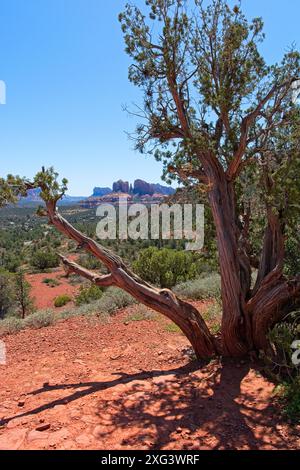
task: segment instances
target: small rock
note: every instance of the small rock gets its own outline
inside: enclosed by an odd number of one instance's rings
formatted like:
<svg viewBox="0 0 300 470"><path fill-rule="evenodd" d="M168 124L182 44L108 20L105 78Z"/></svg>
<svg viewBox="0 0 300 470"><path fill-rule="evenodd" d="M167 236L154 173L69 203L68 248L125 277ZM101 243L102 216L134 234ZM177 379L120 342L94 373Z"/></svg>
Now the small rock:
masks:
<svg viewBox="0 0 300 470"><path fill-rule="evenodd" d="M121 355L116 355L118 356L110 356L110 359L114 361L119 359L120 357L121 359Z"/></svg>
<svg viewBox="0 0 300 470"><path fill-rule="evenodd" d="M49 427L52 426L48 423L46 424L42 424L36 427L36 431L42 432L47 430L51 428Z"/></svg>
<svg viewBox="0 0 300 470"><path fill-rule="evenodd" d="M18 407L23 407L25 404L25 402L23 401L19 401L18 403Z"/></svg>

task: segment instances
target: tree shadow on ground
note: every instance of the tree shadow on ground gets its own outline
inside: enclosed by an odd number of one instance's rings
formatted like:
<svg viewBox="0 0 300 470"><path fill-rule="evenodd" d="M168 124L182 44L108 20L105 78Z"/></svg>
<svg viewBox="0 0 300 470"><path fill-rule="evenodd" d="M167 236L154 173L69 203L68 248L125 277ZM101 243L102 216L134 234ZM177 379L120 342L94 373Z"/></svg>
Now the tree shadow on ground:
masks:
<svg viewBox="0 0 300 470"><path fill-rule="evenodd" d="M177 449L235 449L239 448L260 449L265 443L265 429L272 429L272 443L276 449L286 449L290 445L278 432L275 426L278 422L271 404L267 404L262 409L258 409L255 394L259 397L259 390L254 390L254 395L241 394L241 383L249 373L250 365L246 363L241 366L228 361L215 361L199 368L199 363L190 363L182 367L164 370L143 371L135 374L117 373L118 377L109 381L51 385L46 384L40 389L33 391L28 395L42 395L47 392L72 390L72 394L68 394L28 411L2 420L0 426L4 426L13 419L37 415L58 405L65 405L90 395L96 394L97 416L99 420L98 430L99 446L104 439L108 446L111 438L113 442L115 432L122 436L119 448L148 448L159 449L164 448ZM111 389L109 396L101 393Z"/></svg>

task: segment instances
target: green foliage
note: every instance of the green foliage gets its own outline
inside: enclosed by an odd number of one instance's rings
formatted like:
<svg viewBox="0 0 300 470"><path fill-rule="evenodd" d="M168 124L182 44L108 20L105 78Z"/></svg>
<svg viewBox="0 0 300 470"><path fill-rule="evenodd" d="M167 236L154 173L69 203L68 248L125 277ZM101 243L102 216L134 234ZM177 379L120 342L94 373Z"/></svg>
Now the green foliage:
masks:
<svg viewBox="0 0 300 470"><path fill-rule="evenodd" d="M296 224L295 230L289 232L289 234L286 243L285 269L285 273L289 276L296 276L300 274L300 244L299 229Z"/></svg>
<svg viewBox="0 0 300 470"><path fill-rule="evenodd" d="M272 354L266 355L264 357L269 371L276 380L288 380L293 381L295 377L300 376L300 370L299 366L294 365L292 361L292 356L295 351L291 347L292 343L297 340L300 340L300 312L297 311L290 314L280 323L276 325L269 333L269 339L273 347Z"/></svg>
<svg viewBox="0 0 300 470"><path fill-rule="evenodd" d="M56 202L63 197L67 190L67 186L68 182L66 178L62 179L61 184L58 180L58 173L51 167L45 170L43 167L42 171L37 173L34 179L34 186L41 188L41 193L40 195L44 202Z"/></svg>
<svg viewBox="0 0 300 470"><path fill-rule="evenodd" d="M60 285L60 283L57 279L51 278L44 278L42 282L52 288L56 287Z"/></svg>
<svg viewBox="0 0 300 470"><path fill-rule="evenodd" d="M145 306L141 304L138 305L133 307L132 313L131 311L126 318L125 322L134 322L148 320L152 320L156 317L156 313L152 310Z"/></svg>
<svg viewBox="0 0 300 470"><path fill-rule="evenodd" d="M284 407L284 413L287 417L290 420L294 423L300 423L300 377L298 377L292 382L284 383L281 388L280 398L283 403Z"/></svg>
<svg viewBox="0 0 300 470"><path fill-rule="evenodd" d="M54 302L54 306L57 308L63 307L64 306L73 300L72 299L69 295L64 294L57 297L56 298Z"/></svg>
<svg viewBox="0 0 300 470"><path fill-rule="evenodd" d="M166 288L170 288L181 282L197 277L201 272L201 262L198 256L191 252L172 250L165 248L160 250L154 247L151 247L140 251L138 258L133 264L134 269L144 280Z"/></svg>
<svg viewBox="0 0 300 470"><path fill-rule="evenodd" d="M79 264L85 268L90 270L94 270L99 269L102 267L102 263L94 256L90 254L81 254L79 258Z"/></svg>
<svg viewBox="0 0 300 470"><path fill-rule="evenodd" d="M149 121L137 127L137 148L144 151L149 141L156 139L163 143L179 137L178 126L178 108L172 104L172 79L180 91L180 98L184 104L184 112L199 149L205 151L218 145L217 136L208 133L213 130L210 115L227 116L231 121L231 133L227 145L232 145L237 133L236 123L242 102L251 99L260 81L266 76L267 68L258 50L258 45L263 38L263 21L257 17L249 23L240 9L231 9L224 0L215 0L206 9L200 1L191 2L188 6L183 0L148 0L144 11L129 3L119 17L127 52L133 62L129 69L129 80L145 91L144 102L145 115ZM155 156L164 162L166 170L171 159L177 168L180 163L195 162L192 155L194 142L184 137L179 145L171 145L156 151ZM196 97L197 107L191 98Z"/></svg>
<svg viewBox="0 0 300 470"><path fill-rule="evenodd" d="M86 287L81 286L80 289L79 294L76 295L75 300L76 305L79 306L84 304L88 304L95 301L100 299L102 297L103 293L103 289L100 287L95 285L91 285L91 286L86 288Z"/></svg>
<svg viewBox="0 0 300 470"><path fill-rule="evenodd" d="M37 250L39 251L34 252L30 260L30 262L31 266L40 271L44 271L48 269L58 267L59 265L59 259L57 255L54 251L51 250L47 251L41 250Z"/></svg>
<svg viewBox="0 0 300 470"><path fill-rule="evenodd" d="M218 334L220 331L221 327L222 309L222 305L220 299L213 299L213 301L209 303L202 315L205 321L209 324L210 330L213 334Z"/></svg>
<svg viewBox="0 0 300 470"><path fill-rule="evenodd" d="M22 177L16 176L8 175L6 179L0 177L0 207L4 206L7 204L16 202L19 196L26 196L27 186L25 178L20 178Z"/></svg>
<svg viewBox="0 0 300 470"><path fill-rule="evenodd" d="M53 324L55 320L55 316L53 311L51 310L45 310L43 311L39 311L32 314L25 318L24 322L24 326L29 328L38 329L43 328L49 326Z"/></svg>
<svg viewBox="0 0 300 470"><path fill-rule="evenodd" d="M122 290L118 288L113 287L109 287L105 292L103 296L98 303L98 307L100 311L105 313L111 314L115 313L118 309L122 309L137 302L128 294Z"/></svg>
<svg viewBox="0 0 300 470"><path fill-rule="evenodd" d="M170 333L180 333L181 331L181 329L174 323L169 323L165 325L164 326L165 331L169 332Z"/></svg>
<svg viewBox="0 0 300 470"><path fill-rule="evenodd" d="M24 273L21 269L14 276L14 298L16 309L17 314L23 318L33 312L34 308L34 303L32 298L30 297L31 285L26 281Z"/></svg>
<svg viewBox="0 0 300 470"><path fill-rule="evenodd" d="M53 324L55 320L55 317L52 310L47 310L43 311L38 311L32 314L28 315L25 319L13 317L9 317L2 320L0 320L0 337L17 333L21 330L26 328L30 328L37 329L49 326Z"/></svg>
<svg viewBox="0 0 300 470"><path fill-rule="evenodd" d="M281 385L277 389L277 395L282 403L284 413L292 422L300 422L300 366L293 363L292 358L296 351L291 347L294 342L300 339L300 312L298 311L288 315L282 323L276 325L269 333L269 338L273 348L272 353L263 355L266 365L266 369L269 375Z"/></svg>
<svg viewBox="0 0 300 470"><path fill-rule="evenodd" d="M14 303L13 299L14 295L13 286L13 279L11 274L5 271L1 270L0 271L0 319L7 315L13 307Z"/></svg>
<svg viewBox="0 0 300 470"><path fill-rule="evenodd" d="M17 333L19 331L24 328L24 322L22 319L14 317L9 317L2 320L0 320L0 337Z"/></svg>
<svg viewBox="0 0 300 470"><path fill-rule="evenodd" d="M176 294L184 298L192 300L218 299L220 299L221 295L221 280L219 275L215 273L209 275L202 278L198 278L194 280L188 281L175 286L174 291Z"/></svg>

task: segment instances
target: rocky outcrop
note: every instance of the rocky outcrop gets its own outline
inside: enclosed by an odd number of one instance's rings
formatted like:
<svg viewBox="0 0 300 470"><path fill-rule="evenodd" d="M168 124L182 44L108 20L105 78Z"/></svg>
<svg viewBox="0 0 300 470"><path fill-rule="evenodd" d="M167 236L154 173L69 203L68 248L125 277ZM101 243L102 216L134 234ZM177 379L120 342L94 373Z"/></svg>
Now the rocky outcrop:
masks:
<svg viewBox="0 0 300 470"><path fill-rule="evenodd" d="M146 182L142 180L138 179L139 180L135 180L133 189L133 193L137 195L147 195L145 194L151 195L155 192L154 189L153 185Z"/></svg>
<svg viewBox="0 0 300 470"><path fill-rule="evenodd" d="M169 195L167 196L174 194L175 190L171 187L163 186L159 184L151 184L146 182L146 181L138 179L139 180L135 180L133 189L133 193L137 195L143 196L144 195L148 195L152 196L155 192L156 193L164 195Z"/></svg>
<svg viewBox="0 0 300 470"><path fill-rule="evenodd" d="M111 188L106 187L102 188L103 187L95 187L93 191L92 197L101 197L106 195L112 192Z"/></svg>
<svg viewBox="0 0 300 470"><path fill-rule="evenodd" d="M120 192L123 193L129 193L129 183L127 182L122 181L124 180L120 180L114 183L113 184L113 192L116 193Z"/></svg>

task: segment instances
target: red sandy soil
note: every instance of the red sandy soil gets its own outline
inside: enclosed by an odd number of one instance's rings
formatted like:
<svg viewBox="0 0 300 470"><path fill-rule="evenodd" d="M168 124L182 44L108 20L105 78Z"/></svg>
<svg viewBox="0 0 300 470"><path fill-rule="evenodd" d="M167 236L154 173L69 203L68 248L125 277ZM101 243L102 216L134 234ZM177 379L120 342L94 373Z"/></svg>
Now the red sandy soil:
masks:
<svg viewBox="0 0 300 470"><path fill-rule="evenodd" d="M69 295L72 299L79 289L79 285L72 285L66 277L64 270L58 269L54 272L46 273L30 274L26 275L26 280L31 284L31 289L30 296L33 298L35 307L39 310L48 309L54 308L54 302L57 297L63 294ZM59 286L51 287L43 282L43 280L48 278L57 280L60 284ZM72 303L70 303L64 308L69 308Z"/></svg>
<svg viewBox="0 0 300 470"><path fill-rule="evenodd" d="M8 364L0 367L0 449L213 449L300 449L300 426L293 427L283 422L272 396L274 385L261 375L258 366L245 361L217 360L203 366L191 361L187 354L188 344L181 334L167 332L164 321L148 320L127 323L128 310L120 311L108 324L86 318L73 318L40 330L25 330L6 338Z"/></svg>

